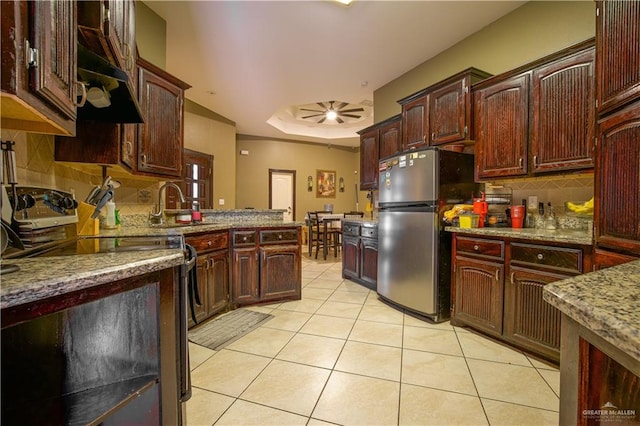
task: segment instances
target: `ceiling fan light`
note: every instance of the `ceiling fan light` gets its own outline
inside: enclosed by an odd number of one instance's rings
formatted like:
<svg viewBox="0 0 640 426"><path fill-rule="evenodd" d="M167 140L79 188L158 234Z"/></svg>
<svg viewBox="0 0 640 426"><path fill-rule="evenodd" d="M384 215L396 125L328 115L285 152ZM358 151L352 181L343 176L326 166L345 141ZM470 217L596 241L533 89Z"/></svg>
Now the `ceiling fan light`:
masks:
<svg viewBox="0 0 640 426"><path fill-rule="evenodd" d="M337 112L333 110L330 110L326 112L326 118L330 120L336 120L337 116Z"/></svg>

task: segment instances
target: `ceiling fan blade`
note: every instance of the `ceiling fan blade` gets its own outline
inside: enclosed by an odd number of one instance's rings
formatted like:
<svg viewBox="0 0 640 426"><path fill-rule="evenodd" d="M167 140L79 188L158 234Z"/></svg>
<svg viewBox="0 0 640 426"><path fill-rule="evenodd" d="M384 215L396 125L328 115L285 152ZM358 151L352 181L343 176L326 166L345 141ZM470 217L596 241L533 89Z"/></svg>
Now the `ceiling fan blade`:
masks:
<svg viewBox="0 0 640 426"><path fill-rule="evenodd" d="M344 117L357 118L361 118L361 116L360 115L348 114L340 114L340 116Z"/></svg>
<svg viewBox="0 0 640 426"><path fill-rule="evenodd" d="M320 113L324 113L324 111L315 110L311 109L302 108L298 109L302 111L307 111Z"/></svg>
<svg viewBox="0 0 640 426"><path fill-rule="evenodd" d="M349 104L346 102L341 102L341 104L337 107L336 108L337 112L338 111L342 108L343 108Z"/></svg>
<svg viewBox="0 0 640 426"><path fill-rule="evenodd" d="M325 114L323 113L319 113L321 114L317 114L300 117L303 119L311 118L320 116L324 116Z"/></svg>
<svg viewBox="0 0 640 426"><path fill-rule="evenodd" d="M365 110L362 108L356 108L352 109L344 110L339 111L339 113L358 112L362 112Z"/></svg>
<svg viewBox="0 0 640 426"><path fill-rule="evenodd" d="M326 119L326 116L324 117L318 121L318 124L322 124Z"/></svg>
<svg viewBox="0 0 640 426"><path fill-rule="evenodd" d="M318 105L326 111L329 108L322 102L317 102Z"/></svg>
<svg viewBox="0 0 640 426"><path fill-rule="evenodd" d="M336 121L340 124L344 123L344 119L343 121L340 117L336 117Z"/></svg>

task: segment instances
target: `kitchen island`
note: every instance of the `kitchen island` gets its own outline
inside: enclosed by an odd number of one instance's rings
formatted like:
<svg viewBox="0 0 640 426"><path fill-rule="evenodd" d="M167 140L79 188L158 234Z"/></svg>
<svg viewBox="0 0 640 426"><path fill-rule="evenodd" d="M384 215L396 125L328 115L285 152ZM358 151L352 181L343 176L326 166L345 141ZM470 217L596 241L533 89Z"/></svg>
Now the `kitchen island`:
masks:
<svg viewBox="0 0 640 426"><path fill-rule="evenodd" d="M552 283L544 287L544 300L562 312L562 322L560 364L560 424L591 424L597 422L615 422L626 424L640 421L640 292L640 260Z"/></svg>

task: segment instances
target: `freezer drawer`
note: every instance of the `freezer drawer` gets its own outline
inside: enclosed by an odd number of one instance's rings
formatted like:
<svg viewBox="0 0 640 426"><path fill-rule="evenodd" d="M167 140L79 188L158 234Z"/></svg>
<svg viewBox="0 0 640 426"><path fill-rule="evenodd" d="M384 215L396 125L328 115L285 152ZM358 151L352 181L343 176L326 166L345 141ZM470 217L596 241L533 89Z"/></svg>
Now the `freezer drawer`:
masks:
<svg viewBox="0 0 640 426"><path fill-rule="evenodd" d="M437 314L439 304L438 297L438 218L436 212L388 211L380 211L379 217L378 238L379 249L378 260L378 283L377 290L380 295L397 304L425 315L432 316Z"/></svg>

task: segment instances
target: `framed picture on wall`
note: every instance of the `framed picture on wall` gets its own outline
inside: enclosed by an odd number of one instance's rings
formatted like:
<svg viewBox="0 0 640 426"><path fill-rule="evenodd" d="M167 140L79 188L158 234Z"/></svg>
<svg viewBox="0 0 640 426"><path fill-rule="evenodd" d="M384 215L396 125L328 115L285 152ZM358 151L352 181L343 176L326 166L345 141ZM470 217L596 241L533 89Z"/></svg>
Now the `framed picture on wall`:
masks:
<svg viewBox="0 0 640 426"><path fill-rule="evenodd" d="M336 171L321 170L317 170L316 185L316 198L335 198L336 192Z"/></svg>

